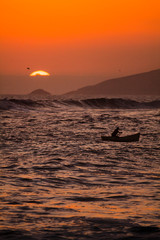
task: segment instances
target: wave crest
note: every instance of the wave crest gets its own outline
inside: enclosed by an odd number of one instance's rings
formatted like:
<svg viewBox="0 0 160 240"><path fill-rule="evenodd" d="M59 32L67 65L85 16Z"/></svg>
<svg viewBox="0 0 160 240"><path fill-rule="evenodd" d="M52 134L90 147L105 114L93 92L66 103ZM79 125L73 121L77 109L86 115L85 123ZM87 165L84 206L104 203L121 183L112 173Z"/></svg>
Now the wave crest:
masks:
<svg viewBox="0 0 160 240"><path fill-rule="evenodd" d="M102 109L106 108L111 109L153 109L160 108L160 100L148 101L149 102L141 101L137 101L129 99L119 98L95 98L89 99L75 100L71 99L59 100L41 100L21 99L6 99L6 98L0 100L0 110L21 109L25 109L25 108L29 109L33 109L37 107L46 107L57 108L70 107L89 108L93 108Z"/></svg>
<svg viewBox="0 0 160 240"><path fill-rule="evenodd" d="M30 99L8 99L4 98L6 99L1 99L0 102L0 110L8 110L17 108L21 108L36 107L40 105L41 104L36 101L34 101Z"/></svg>
<svg viewBox="0 0 160 240"><path fill-rule="evenodd" d="M62 100L61 103L62 104L66 106L73 106L86 108L101 108L120 109L125 109L150 108L160 108L160 100L158 100L147 102L140 102L133 100L129 99L117 98L95 98L91 99L73 100L72 99L66 100Z"/></svg>

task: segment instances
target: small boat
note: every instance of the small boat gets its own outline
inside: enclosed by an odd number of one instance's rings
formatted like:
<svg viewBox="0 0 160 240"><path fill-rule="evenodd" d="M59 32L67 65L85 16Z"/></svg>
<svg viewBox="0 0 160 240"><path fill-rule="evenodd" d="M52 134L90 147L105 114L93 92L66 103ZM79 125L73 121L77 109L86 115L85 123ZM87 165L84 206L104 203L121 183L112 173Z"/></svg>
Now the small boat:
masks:
<svg viewBox="0 0 160 240"><path fill-rule="evenodd" d="M122 142L132 142L139 141L140 133L136 133L136 134L124 136L118 137L120 136L111 137L113 136L101 136L101 138L103 141L107 141Z"/></svg>

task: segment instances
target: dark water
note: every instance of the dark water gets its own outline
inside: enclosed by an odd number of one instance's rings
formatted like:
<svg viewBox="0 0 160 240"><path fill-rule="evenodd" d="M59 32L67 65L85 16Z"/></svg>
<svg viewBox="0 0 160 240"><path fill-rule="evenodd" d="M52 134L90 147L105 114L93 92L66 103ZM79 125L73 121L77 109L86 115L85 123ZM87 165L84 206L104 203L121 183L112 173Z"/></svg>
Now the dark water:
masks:
<svg viewBox="0 0 160 240"><path fill-rule="evenodd" d="M120 99L96 99L79 101L67 100L41 100L15 99L0 99L0 106L1 110L0 115L0 154L1 158L0 165L0 239L95 239L156 239L160 238L159 206L160 188L159 153L160 143L159 138L160 100L140 101ZM140 142L126 143L104 142L101 139L101 134L109 135L118 125L125 135L141 131Z"/></svg>

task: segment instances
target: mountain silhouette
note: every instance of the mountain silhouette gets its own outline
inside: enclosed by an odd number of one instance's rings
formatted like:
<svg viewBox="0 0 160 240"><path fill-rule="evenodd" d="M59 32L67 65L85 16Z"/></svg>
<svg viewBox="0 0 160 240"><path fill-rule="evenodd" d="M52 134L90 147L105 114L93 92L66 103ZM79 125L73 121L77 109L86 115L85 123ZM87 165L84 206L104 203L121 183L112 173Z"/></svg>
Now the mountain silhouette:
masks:
<svg viewBox="0 0 160 240"><path fill-rule="evenodd" d="M28 95L31 96L50 96L52 95L48 92L42 89L37 89L33 91Z"/></svg>
<svg viewBox="0 0 160 240"><path fill-rule="evenodd" d="M69 92L63 95L66 97L77 97L92 96L96 96L119 95L160 95L160 69L159 69L151 71L128 76L106 80L100 83L94 85L88 86L81 88L76 91Z"/></svg>

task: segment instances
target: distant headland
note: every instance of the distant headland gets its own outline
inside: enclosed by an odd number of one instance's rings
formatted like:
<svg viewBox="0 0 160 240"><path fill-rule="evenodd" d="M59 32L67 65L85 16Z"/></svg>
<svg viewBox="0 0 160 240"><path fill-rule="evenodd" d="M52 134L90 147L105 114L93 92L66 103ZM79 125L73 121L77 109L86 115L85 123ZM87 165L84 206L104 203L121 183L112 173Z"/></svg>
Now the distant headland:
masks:
<svg viewBox="0 0 160 240"><path fill-rule="evenodd" d="M37 89L28 94L30 96L34 96L39 97L37 96L42 97L47 97L52 95L48 92L42 89Z"/></svg>
<svg viewBox="0 0 160 240"><path fill-rule="evenodd" d="M87 96L94 97L105 97L109 95L115 95L113 96L120 95L160 95L160 69L156 70L155 70L148 72L142 73L128 76L117 78L106 80L97 84L81 88L75 91L72 91L65 94L62 96L69 97L83 97Z"/></svg>

